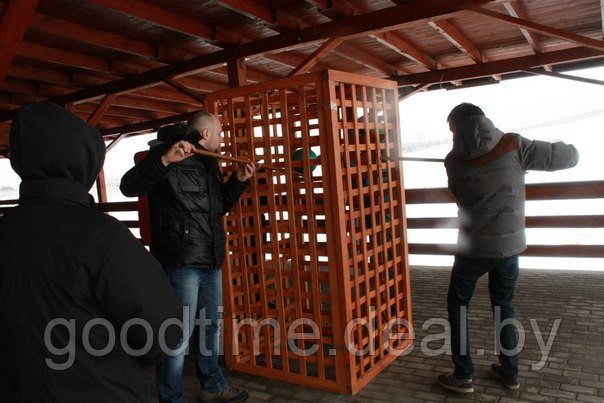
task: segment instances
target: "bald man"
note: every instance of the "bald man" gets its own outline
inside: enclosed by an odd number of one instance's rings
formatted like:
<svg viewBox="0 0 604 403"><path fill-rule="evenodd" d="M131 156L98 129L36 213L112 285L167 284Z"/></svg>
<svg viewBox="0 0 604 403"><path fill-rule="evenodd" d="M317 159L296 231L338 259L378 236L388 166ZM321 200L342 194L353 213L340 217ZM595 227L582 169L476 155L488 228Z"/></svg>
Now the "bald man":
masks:
<svg viewBox="0 0 604 403"><path fill-rule="evenodd" d="M197 374L201 389L200 401L224 402L239 402L247 399L248 394L245 389L229 386L218 364L220 322L222 318L222 279L221 266L225 257L226 238L222 218L235 204L247 186L255 171L255 166L252 161L242 166L224 182L217 160L212 157L197 155L192 152L195 147L214 152L218 151L222 140L222 124L216 115L202 112L192 116L183 134L165 137L173 140L174 144L162 144L151 149L146 157L123 176L120 188L123 194L132 197L147 194L151 233L150 251L161 263L183 308L184 337L176 351L156 368L156 378L159 402L181 403L185 401L183 391L183 367L188 344L197 323L199 339L196 349ZM196 129L199 133L198 144L194 145L183 139Z"/></svg>

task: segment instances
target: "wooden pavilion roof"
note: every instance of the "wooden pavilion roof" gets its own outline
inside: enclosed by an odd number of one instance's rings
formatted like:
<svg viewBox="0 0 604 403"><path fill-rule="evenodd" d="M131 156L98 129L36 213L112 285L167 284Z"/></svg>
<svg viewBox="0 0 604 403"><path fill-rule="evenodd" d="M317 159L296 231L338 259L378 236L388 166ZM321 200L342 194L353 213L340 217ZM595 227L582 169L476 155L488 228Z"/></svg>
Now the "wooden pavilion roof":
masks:
<svg viewBox="0 0 604 403"><path fill-rule="evenodd" d="M0 0L0 154L7 154L10 122L15 110L29 102L49 99L70 109L99 128L108 140L127 133L140 133L183 118L186 114L201 109L205 93L247 83L260 82L300 73L329 68L398 80L402 97L435 87L472 85L498 81L519 74L555 74L575 67L604 64L603 18L604 0L254 0Z"/></svg>

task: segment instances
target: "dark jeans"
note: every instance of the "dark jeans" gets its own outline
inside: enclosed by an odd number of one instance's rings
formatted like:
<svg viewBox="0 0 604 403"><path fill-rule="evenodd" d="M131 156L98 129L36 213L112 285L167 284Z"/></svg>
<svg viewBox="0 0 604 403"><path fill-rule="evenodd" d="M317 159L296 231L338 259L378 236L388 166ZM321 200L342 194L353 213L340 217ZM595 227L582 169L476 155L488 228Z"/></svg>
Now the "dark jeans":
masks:
<svg viewBox="0 0 604 403"><path fill-rule="evenodd" d="M516 334L514 325L504 321L508 319L514 319L514 310L512 304L516 279L518 275L518 256L499 259L484 259L456 256L451 275L447 303L451 334L452 357L455 367L454 375L459 379L467 379L473 377L474 371L470 351L467 318L468 307L476 286L478 279L488 272L489 276L489 289L494 318L500 320L496 324L496 331L499 336L497 350L503 376L513 379L517 379L518 373L518 359ZM501 328L500 323L506 325Z"/></svg>
<svg viewBox="0 0 604 403"><path fill-rule="evenodd" d="M196 347L196 355L197 373L202 390L206 392L219 392L229 386L219 366L219 346L220 324L222 317L222 278L221 269L207 269L183 266L173 266L164 268L179 301L184 306L189 308L187 327L184 336L176 350L175 354L164 359L156 368L156 379L159 403L183 403L185 399L183 393L183 370L185 359L185 353L194 330L199 336L199 343Z"/></svg>

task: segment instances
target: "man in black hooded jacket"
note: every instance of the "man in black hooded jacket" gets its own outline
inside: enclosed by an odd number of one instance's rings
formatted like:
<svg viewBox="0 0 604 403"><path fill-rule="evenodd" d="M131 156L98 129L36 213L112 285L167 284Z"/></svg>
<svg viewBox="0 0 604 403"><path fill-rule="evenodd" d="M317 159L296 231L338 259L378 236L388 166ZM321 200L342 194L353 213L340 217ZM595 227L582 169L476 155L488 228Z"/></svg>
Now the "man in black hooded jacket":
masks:
<svg viewBox="0 0 604 403"><path fill-rule="evenodd" d="M177 343L182 333L178 326L164 326L180 317L181 309L160 264L156 261L119 221L94 209L94 203L88 192L101 170L105 154L104 143L98 131L68 111L49 103L36 103L24 107L15 115L10 133L10 163L21 178L19 205L0 217L0 402L34 402L87 403L100 402L150 402L149 385L140 363L157 364Z"/></svg>

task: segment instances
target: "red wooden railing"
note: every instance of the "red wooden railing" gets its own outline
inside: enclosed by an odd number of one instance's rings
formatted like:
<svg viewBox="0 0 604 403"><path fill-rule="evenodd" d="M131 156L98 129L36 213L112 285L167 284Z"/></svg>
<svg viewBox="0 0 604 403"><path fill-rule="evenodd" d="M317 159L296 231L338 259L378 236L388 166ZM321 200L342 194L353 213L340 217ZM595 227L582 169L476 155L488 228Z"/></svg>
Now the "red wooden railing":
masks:
<svg viewBox="0 0 604 403"><path fill-rule="evenodd" d="M604 181L590 181L586 182L573 182L538 184L527 185L526 192L528 200L540 201L584 199L604 199ZM592 214L587 211L580 215L536 216L527 216L526 221L527 228L554 228L558 231L575 228L604 228L604 215ZM604 258L604 238L601 244L583 245L539 245L531 244L523 254L524 256L545 257L581 257ZM411 189L405 191L407 204L455 203L453 197L446 188L432 188L430 189ZM456 217L415 217L407 219L407 228L412 229L447 229L456 228ZM435 244L409 243L409 254L448 255L454 254L455 244ZM136 201L114 202L103 203L98 205L99 210L105 212L121 212L136 211ZM18 203L18 200L0 201L0 214ZM128 228L138 228L138 220L121 220Z"/></svg>

